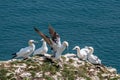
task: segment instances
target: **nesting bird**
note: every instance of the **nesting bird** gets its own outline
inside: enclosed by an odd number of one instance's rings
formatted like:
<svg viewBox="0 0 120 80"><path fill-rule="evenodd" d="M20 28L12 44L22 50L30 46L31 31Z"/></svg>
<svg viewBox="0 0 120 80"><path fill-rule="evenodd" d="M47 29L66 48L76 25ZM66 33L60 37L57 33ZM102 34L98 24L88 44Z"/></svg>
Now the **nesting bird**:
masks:
<svg viewBox="0 0 120 80"><path fill-rule="evenodd" d="M92 53L94 53L94 48L92 47L88 47L89 51L88 56L88 61L93 64L101 64L101 60L96 56Z"/></svg>
<svg viewBox="0 0 120 80"><path fill-rule="evenodd" d="M89 51L86 47L81 49L80 48L79 46L75 46L73 49L73 50L77 50L77 55L79 59L83 60L87 60L87 55L89 54L87 54Z"/></svg>
<svg viewBox="0 0 120 80"><path fill-rule="evenodd" d="M47 53L48 49L47 45L44 39L41 39L42 43L43 42L42 46L34 51L33 55L43 55Z"/></svg>
<svg viewBox="0 0 120 80"><path fill-rule="evenodd" d="M13 56L14 54L13 58L17 58L21 57L25 59L29 57L34 51L35 49L35 45L33 44L37 42L33 40L29 40L28 43L29 46L21 49L20 50L19 52L12 54Z"/></svg>

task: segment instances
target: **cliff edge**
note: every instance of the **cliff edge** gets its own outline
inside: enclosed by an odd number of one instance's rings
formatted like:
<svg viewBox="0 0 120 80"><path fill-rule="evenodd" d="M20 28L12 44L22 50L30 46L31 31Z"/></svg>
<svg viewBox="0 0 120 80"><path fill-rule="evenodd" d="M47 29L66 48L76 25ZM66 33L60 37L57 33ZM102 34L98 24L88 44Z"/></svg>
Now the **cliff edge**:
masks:
<svg viewBox="0 0 120 80"><path fill-rule="evenodd" d="M30 58L26 60L18 59L14 59L6 61L1 61L0 64L0 80L120 80L120 74L117 74L117 70L116 69L111 67L107 67L103 65L94 65L86 61L79 60L76 56L75 54L70 54L62 55L61 59L60 60L56 60L53 58L48 54L44 55L46 56L36 56L30 57Z"/></svg>

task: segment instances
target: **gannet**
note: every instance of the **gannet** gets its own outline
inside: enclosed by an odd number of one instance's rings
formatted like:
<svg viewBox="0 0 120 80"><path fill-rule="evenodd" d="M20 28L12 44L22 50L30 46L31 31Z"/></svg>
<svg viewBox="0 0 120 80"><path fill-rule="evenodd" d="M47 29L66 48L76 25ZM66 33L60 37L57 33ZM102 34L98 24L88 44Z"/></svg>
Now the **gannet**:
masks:
<svg viewBox="0 0 120 80"><path fill-rule="evenodd" d="M29 40L28 43L29 46L21 49L20 50L19 52L12 54L13 56L14 54L13 58L17 58L22 57L25 59L29 57L33 52L35 49L35 45L33 44L37 42L33 40Z"/></svg>
<svg viewBox="0 0 120 80"><path fill-rule="evenodd" d="M55 55L55 59L60 59L61 55L63 52L69 45L67 41L63 41L63 42L60 47L58 47L56 52Z"/></svg>
<svg viewBox="0 0 120 80"><path fill-rule="evenodd" d="M37 55L38 54L43 55L47 53L48 49L47 45L44 39L41 39L41 41L43 41L42 47L39 48L34 51L33 55Z"/></svg>
<svg viewBox="0 0 120 80"><path fill-rule="evenodd" d="M73 49L73 50L77 50L77 55L79 59L83 60L87 60L87 53L89 52L87 48L87 47L80 49L80 47L79 46L75 46Z"/></svg>
<svg viewBox="0 0 120 80"><path fill-rule="evenodd" d="M96 56L92 53L94 53L94 48L92 47L88 47L89 51L88 56L88 61L93 64L101 64L101 60Z"/></svg>
<svg viewBox="0 0 120 80"><path fill-rule="evenodd" d="M60 37L56 31L49 25L49 27L48 27L51 38L44 34L39 30L36 28L33 29L46 41L46 42L51 48L51 49L53 52L53 57L55 57L55 54L56 56L58 52L59 54L58 50L59 52L59 48L60 50L63 45L61 43ZM61 51L60 53L64 51L65 50ZM68 42L67 41L67 43L68 43Z"/></svg>
<svg viewBox="0 0 120 80"><path fill-rule="evenodd" d="M58 49L61 45L60 35L55 31L51 25L49 25L48 30L49 28L49 33L52 39L51 41L52 43L51 49L53 54L54 57L57 50L57 47Z"/></svg>

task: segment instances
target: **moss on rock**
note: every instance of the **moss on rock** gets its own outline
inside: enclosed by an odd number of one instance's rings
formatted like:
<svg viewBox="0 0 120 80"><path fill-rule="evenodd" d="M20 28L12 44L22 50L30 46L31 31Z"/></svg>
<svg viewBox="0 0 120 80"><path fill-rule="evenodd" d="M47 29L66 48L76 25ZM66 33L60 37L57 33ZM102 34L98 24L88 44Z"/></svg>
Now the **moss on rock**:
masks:
<svg viewBox="0 0 120 80"><path fill-rule="evenodd" d="M63 80L72 80L79 79L77 80L83 79L88 80L92 80L98 78L96 79L103 80L105 79L110 80L116 80L120 79L120 75L115 73L115 72L108 71L107 67L99 65L94 65L84 61L78 60L80 59L69 58L62 56L61 60L57 60L50 58L48 59L44 57L42 57L34 56L26 60L14 60L2 62L0 64L0 80L21 80L19 79L26 80L34 80L32 79L41 80L43 79L48 80L56 80L54 79Z"/></svg>

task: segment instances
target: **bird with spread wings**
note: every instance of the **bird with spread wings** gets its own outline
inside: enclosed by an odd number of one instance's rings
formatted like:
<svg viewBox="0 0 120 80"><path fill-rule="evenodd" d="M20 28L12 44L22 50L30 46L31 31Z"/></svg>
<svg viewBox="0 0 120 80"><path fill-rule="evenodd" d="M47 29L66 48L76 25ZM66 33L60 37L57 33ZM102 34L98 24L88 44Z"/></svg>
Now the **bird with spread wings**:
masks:
<svg viewBox="0 0 120 80"><path fill-rule="evenodd" d="M48 26L48 30L49 30L50 37L47 36L47 35L43 34L40 30L34 27L34 29L46 42L51 48L54 57L56 57L56 54L62 54L63 51L65 50L66 47L68 47L68 42L67 41L65 41L61 44L61 40L60 40L60 37L59 34L58 34L51 25ZM51 37L51 38L50 37ZM59 56L60 56L60 55Z"/></svg>

